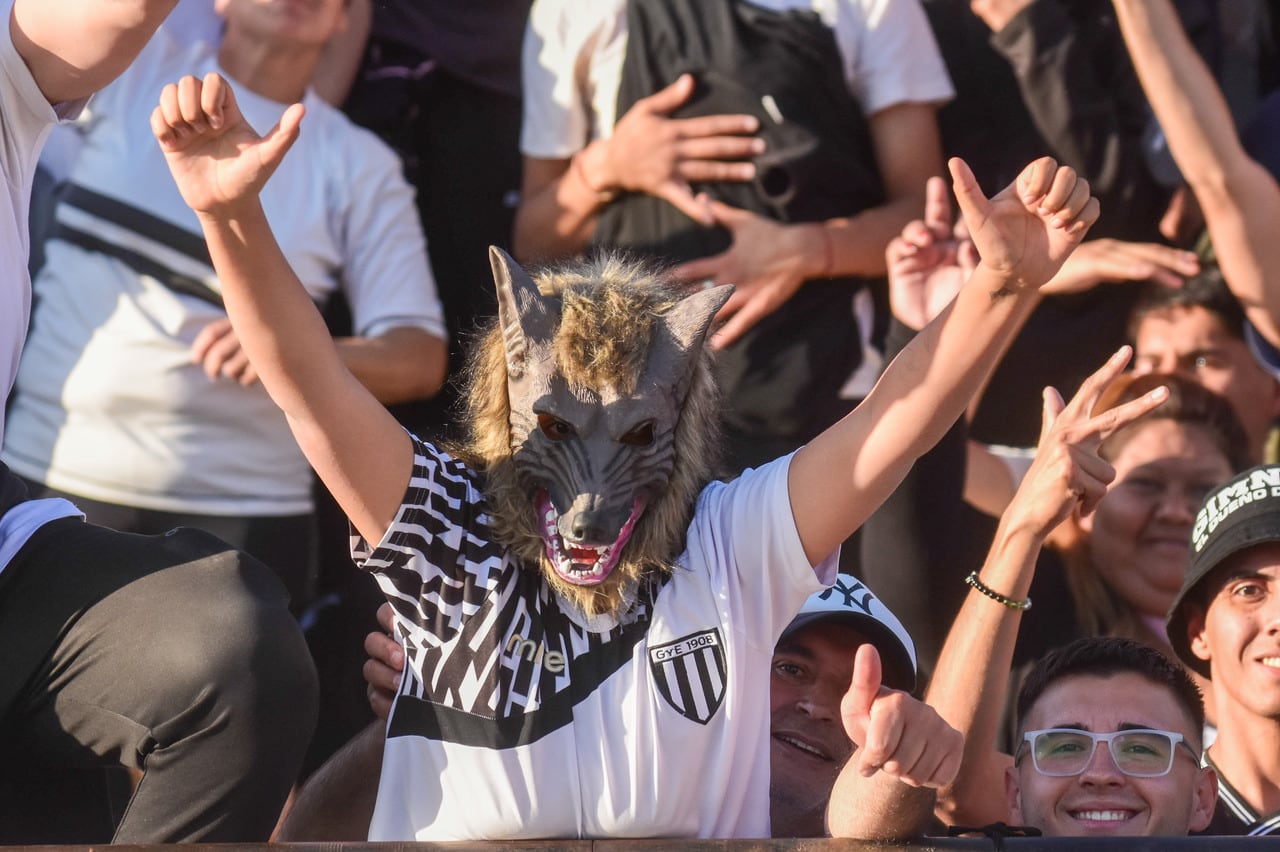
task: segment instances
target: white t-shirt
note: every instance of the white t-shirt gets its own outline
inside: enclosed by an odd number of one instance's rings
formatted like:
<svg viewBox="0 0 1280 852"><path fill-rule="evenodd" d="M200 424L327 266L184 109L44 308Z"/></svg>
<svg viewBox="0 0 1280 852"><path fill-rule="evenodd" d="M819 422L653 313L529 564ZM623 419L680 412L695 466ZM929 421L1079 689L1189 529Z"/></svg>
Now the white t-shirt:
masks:
<svg viewBox="0 0 1280 852"><path fill-rule="evenodd" d="M46 245L47 261L35 284L40 303L20 371L3 457L15 472L62 490L109 503L164 511L253 516L301 514L311 510L311 472L281 413L260 384L245 388L230 380L211 381L192 360L191 345L202 328L226 315L222 307L176 291L118 258L55 238ZM261 193L263 205L289 262L313 299L321 303L340 287L350 304L355 334L372 337L394 327L417 327L443 339L446 334L413 195L394 153L379 139L309 92L301 137ZM161 31L121 78L95 98L85 128L85 144L71 173L71 183L92 193L93 203L59 204L56 221L218 290L195 215L182 200L147 121L164 84L217 69L216 54L210 45L182 45ZM252 125L265 133L286 108L236 85L237 102Z"/></svg>
<svg viewBox="0 0 1280 852"><path fill-rule="evenodd" d="M526 156L543 159L569 158L592 140L611 136L627 39L626 0L534 0L523 46L524 114L520 148ZM846 82L867 116L899 103L941 103L955 95L934 37L918 0L755 0L755 5L775 10L813 9L832 30L843 61Z"/></svg>
<svg viewBox="0 0 1280 852"><path fill-rule="evenodd" d="M419 441L411 480L398 516L375 551L356 538L352 552L376 577L393 606L406 653L406 674L390 718L371 840L429 840L602 837L767 837L769 833L769 674L774 642L808 596L834 579L836 554L811 569L796 531L786 488L790 456L704 489L673 576L642 585L621 617L587 619L562 608L537 571L523 568L493 542L476 475L456 460Z"/></svg>
<svg viewBox="0 0 1280 852"><path fill-rule="evenodd" d="M83 106L83 102L66 103L55 110L45 98L12 42L9 24L12 12L12 0L0 0L0 129L0 164L7 189L7 203L0 206L0 257L6 267L0 275L0 375L5 393L13 386L26 333L31 303L31 287L27 269L30 240L28 215L32 183L39 152L48 132L60 118L73 118ZM71 504L62 500L43 500L23 502L0 518L0 572L29 536L48 520L79 514ZM0 399L0 441L4 437L3 399Z"/></svg>

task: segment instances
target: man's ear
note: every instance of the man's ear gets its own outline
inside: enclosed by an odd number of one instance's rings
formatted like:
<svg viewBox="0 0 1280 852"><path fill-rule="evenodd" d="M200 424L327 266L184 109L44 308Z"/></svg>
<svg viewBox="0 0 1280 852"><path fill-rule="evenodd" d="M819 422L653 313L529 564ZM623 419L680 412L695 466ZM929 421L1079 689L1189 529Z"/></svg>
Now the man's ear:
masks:
<svg viewBox="0 0 1280 852"><path fill-rule="evenodd" d="M1206 662L1211 662L1211 649L1205 635L1205 624L1206 616L1204 608L1198 604L1189 602L1185 605L1187 609L1186 620L1186 626L1188 642L1190 649L1195 656Z"/></svg>
<svg viewBox="0 0 1280 852"><path fill-rule="evenodd" d="M1199 775L1196 782L1191 818L1189 825L1189 832L1198 832L1204 830L1212 820L1216 807L1218 792L1218 778L1215 770L1210 767L1202 767L1198 769Z"/></svg>
<svg viewBox="0 0 1280 852"><path fill-rule="evenodd" d="M1020 781L1018 776L1019 770L1016 765L1010 765L1005 768L1004 779L1007 807L1011 824L1016 825L1026 825L1021 808Z"/></svg>

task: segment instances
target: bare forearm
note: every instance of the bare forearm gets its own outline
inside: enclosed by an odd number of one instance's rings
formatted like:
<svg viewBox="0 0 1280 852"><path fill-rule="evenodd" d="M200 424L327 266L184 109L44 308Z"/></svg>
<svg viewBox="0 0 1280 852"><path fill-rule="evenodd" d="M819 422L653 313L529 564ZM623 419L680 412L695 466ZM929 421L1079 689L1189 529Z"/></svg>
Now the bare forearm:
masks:
<svg viewBox="0 0 1280 852"><path fill-rule="evenodd" d="M1244 156L1228 107L1208 69L1187 39L1173 5L1165 0L1115 0L1117 16L1136 70L1184 178L1195 188L1198 183L1219 182L1223 172Z"/></svg>
<svg viewBox="0 0 1280 852"><path fill-rule="evenodd" d="M979 825L1007 819L1001 775L1006 758L1001 758L994 746L1006 695L1021 614L971 588L944 644L925 701L965 736L964 759L954 783L938 793L938 813L948 823ZM1022 601L1028 595L1042 541L1026 530L1012 529L1007 515L1000 526L979 576L983 583L1006 597Z"/></svg>
<svg viewBox="0 0 1280 852"><path fill-rule="evenodd" d="M282 842L307 841L362 841L367 839L376 800L384 740L382 721L375 721L345 745L312 775L301 789L281 828L277 839Z"/></svg>
<svg viewBox="0 0 1280 852"><path fill-rule="evenodd" d="M567 160L538 160L526 158L523 197L515 218L513 244L516 257L522 262L548 261L576 255L586 247L594 233L599 214L610 194L589 182L588 171L596 172L595 164L604 156L606 141L597 140Z"/></svg>
<svg viewBox="0 0 1280 852"><path fill-rule="evenodd" d="M897 486L916 459L935 444L955 422L985 380L1036 303L1035 291L1013 291L1005 279L981 263L955 300L898 355L857 410L802 449L793 461L790 474L792 507L810 560L816 564L878 507ZM838 483L839 493L816 495L793 486L797 483L828 480L824 473L833 459L848 460L847 472ZM831 512L830 505L843 506L842 513Z"/></svg>
<svg viewBox="0 0 1280 852"><path fill-rule="evenodd" d="M392 404L428 398L438 392L445 379L447 364L447 346L443 340L417 328L403 327L393 329L374 337L353 337L336 339L337 350L349 371L383 404Z"/></svg>
<svg viewBox="0 0 1280 852"><path fill-rule="evenodd" d="M858 770L856 759L851 759L842 770L834 786L828 809L827 822L828 832L834 837L879 841L884 840L908 840L922 836L926 831L935 802L935 791L930 788L910 786L880 773L864 778Z"/></svg>
<svg viewBox="0 0 1280 852"><path fill-rule="evenodd" d="M886 272L885 246L900 233L905 225L917 217L924 204L923 191L909 196L897 198L851 217L828 220L825 224L832 251L832 274L867 277L883 276Z"/></svg>
<svg viewBox="0 0 1280 852"><path fill-rule="evenodd" d="M1273 237L1274 224L1280 213L1280 189L1270 174L1247 155L1240 143L1227 105L1211 74L1186 37L1172 5L1166 0L1115 0L1117 14L1133 61L1154 111L1163 128L1177 164L1200 202L1227 284L1245 308L1252 323L1274 344L1280 344L1280 282L1275 281L1280 262L1280 244Z"/></svg>
<svg viewBox="0 0 1280 852"><path fill-rule="evenodd" d="M230 318L245 351L273 400L288 416L304 418L308 400L315 400L336 368L341 367L324 322L276 242L260 203L255 199L240 206L234 216L199 215Z"/></svg>
<svg viewBox="0 0 1280 852"><path fill-rule="evenodd" d="M176 4L176 0L15 0L10 23L14 44L31 71L40 89L52 104L84 98L106 85L128 66Z"/></svg>

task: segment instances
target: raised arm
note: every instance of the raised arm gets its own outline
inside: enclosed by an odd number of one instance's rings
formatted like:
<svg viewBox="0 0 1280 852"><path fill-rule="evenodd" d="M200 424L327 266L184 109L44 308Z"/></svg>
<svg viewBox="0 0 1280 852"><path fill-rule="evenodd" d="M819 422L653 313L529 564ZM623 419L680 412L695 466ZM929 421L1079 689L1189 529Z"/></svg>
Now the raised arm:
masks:
<svg viewBox="0 0 1280 852"><path fill-rule="evenodd" d="M961 160L950 161L955 190L970 233L982 259L952 304L922 331L890 365L865 401L853 412L798 452L789 468L790 503L802 543L813 565L828 555L880 505L920 455L934 445L959 417L1035 304L1037 288L1052 277L1098 216L1098 204L1089 194L1087 183L1047 157L1028 164L1015 182L990 200L983 196L971 171Z"/></svg>
<svg viewBox="0 0 1280 852"><path fill-rule="evenodd" d="M412 467L412 447L406 432L345 366L320 315L277 245L257 195L296 137L304 111L300 104L289 107L278 126L261 138L245 121L225 80L213 72L202 81L190 76L166 87L150 121L185 201L198 214L222 288L227 312L247 354L268 393L286 415L298 445L361 535L376 543L393 519Z"/></svg>
<svg viewBox="0 0 1280 852"><path fill-rule="evenodd" d="M1200 203L1226 283L1245 308L1249 320L1270 343L1280 346L1280 246L1276 223L1280 221L1280 188L1270 173L1245 153L1220 88L1186 36L1173 5L1167 0L1115 0L1117 15L1136 70L1178 166Z"/></svg>
<svg viewBox="0 0 1280 852"><path fill-rule="evenodd" d="M46 98L53 104L85 98L114 80L132 61L175 5L177 0L15 0L9 24L14 44Z"/></svg>
<svg viewBox="0 0 1280 852"><path fill-rule="evenodd" d="M1052 387L1045 390L1042 429L1036 458L1001 519L990 550L977 579L985 587L1010 600L1021 601L1027 598L1040 552L1048 536L1075 508L1084 513L1092 511L1114 477L1112 466L1098 455L1098 447L1108 435L1160 405L1168 395L1163 388L1093 417L1089 416L1103 393L1123 371L1132 352L1125 346L1087 379L1067 406ZM997 731L1005 701L1022 609L993 599L971 587L944 644L925 700L965 736L964 759L953 784L938 793L938 815L951 824L981 825L1009 819L1002 775L1012 758L995 750Z"/></svg>

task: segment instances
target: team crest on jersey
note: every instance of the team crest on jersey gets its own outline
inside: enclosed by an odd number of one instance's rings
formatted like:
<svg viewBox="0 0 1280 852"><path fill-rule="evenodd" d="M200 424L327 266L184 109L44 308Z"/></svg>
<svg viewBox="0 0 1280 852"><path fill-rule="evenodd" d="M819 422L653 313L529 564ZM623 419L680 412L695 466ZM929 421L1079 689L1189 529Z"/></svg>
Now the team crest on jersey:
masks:
<svg viewBox="0 0 1280 852"><path fill-rule="evenodd" d="M726 686L726 666L722 637L717 627L694 633L671 642L649 648L649 660L652 673L659 691L668 704L688 719L704 725L716 714L724 698Z"/></svg>

